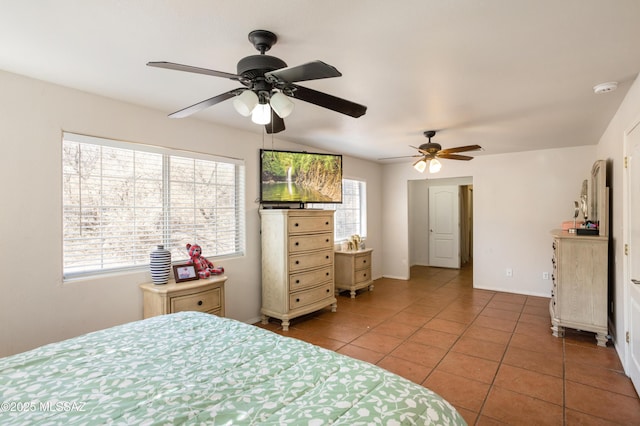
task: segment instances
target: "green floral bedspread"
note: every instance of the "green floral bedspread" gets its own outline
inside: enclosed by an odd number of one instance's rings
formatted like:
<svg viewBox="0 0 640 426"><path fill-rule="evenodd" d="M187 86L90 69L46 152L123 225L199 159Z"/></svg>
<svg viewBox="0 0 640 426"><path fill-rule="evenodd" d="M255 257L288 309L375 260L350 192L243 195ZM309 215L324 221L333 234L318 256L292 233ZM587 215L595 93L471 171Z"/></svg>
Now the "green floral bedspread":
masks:
<svg viewBox="0 0 640 426"><path fill-rule="evenodd" d="M466 423L450 404L431 391L380 368L295 339L287 338L241 322L195 312L183 312L130 323L45 346L0 360L0 425L26 424L63 425L88 424L164 425L187 424L245 425L267 424L280 425L395 425L426 424L457 425Z"/></svg>

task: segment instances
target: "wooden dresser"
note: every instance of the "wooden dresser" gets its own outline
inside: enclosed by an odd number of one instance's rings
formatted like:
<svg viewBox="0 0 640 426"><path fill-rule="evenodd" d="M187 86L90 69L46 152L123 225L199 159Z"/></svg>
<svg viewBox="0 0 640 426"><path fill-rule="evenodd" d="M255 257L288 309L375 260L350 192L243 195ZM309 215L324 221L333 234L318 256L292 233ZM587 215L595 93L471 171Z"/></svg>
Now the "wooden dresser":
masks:
<svg viewBox="0 0 640 426"><path fill-rule="evenodd" d="M293 209L265 209L260 211L262 230L262 324L268 323L270 316L282 320L283 331L288 329L291 319L313 312L328 306L335 312L337 306L334 291L334 211L328 210Z"/></svg>
<svg viewBox="0 0 640 426"><path fill-rule="evenodd" d="M373 290L373 283L371 269L371 259L372 249L361 249L363 250L341 251L335 251L335 281L336 293L340 290L350 290L351 299L356 297L356 290L368 287L369 291Z"/></svg>
<svg viewBox="0 0 640 426"><path fill-rule="evenodd" d="M571 234L565 231L556 230L552 232L553 238L553 256L552 260L553 272L552 276L553 286L550 303L551 327L553 335L557 337L563 337L565 327L581 330L595 332L598 346L606 346L608 333L607 310L608 284L608 236L590 236Z"/></svg>
<svg viewBox="0 0 640 426"><path fill-rule="evenodd" d="M166 285L156 285L152 283L147 283L139 285L143 292L143 314L144 318L184 311L197 311L209 313L219 316L225 316L225 307L224 286L227 276L214 276L209 278L177 283L171 279Z"/></svg>

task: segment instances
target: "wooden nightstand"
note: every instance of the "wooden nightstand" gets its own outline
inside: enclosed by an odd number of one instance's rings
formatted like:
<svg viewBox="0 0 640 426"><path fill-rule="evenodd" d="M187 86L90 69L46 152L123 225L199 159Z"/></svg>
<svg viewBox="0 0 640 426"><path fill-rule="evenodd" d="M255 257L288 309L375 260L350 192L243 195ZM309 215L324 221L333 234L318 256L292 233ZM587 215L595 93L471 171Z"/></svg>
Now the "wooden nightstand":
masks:
<svg viewBox="0 0 640 426"><path fill-rule="evenodd" d="M355 298L356 294L356 290L368 287L370 292L374 288L371 271L371 258L372 248L352 251L335 251L335 284L336 292L349 289L351 298Z"/></svg>
<svg viewBox="0 0 640 426"><path fill-rule="evenodd" d="M225 307L224 286L227 276L214 276L206 279L177 283L171 279L166 285L156 285L152 283L147 283L139 285L143 292L143 314L144 318L184 311L200 311L221 316L225 316Z"/></svg>

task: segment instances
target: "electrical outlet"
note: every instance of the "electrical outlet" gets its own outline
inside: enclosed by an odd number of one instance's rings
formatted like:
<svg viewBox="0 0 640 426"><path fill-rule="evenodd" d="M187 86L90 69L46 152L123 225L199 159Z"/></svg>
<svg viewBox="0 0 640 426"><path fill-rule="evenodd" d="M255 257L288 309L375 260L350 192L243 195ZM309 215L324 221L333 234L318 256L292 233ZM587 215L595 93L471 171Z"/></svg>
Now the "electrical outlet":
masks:
<svg viewBox="0 0 640 426"><path fill-rule="evenodd" d="M549 272L543 272L542 275L542 279L544 280L548 280L550 279L550 275Z"/></svg>
<svg viewBox="0 0 640 426"><path fill-rule="evenodd" d="M506 271L506 276L508 277L512 277L513 275L513 270L511 268L507 268Z"/></svg>

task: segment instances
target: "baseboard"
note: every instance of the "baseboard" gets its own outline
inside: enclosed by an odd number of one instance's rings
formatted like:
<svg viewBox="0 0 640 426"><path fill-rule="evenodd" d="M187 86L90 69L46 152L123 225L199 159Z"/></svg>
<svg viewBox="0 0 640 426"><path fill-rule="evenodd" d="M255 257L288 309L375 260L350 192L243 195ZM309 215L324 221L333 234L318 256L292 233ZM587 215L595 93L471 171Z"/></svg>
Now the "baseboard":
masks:
<svg viewBox="0 0 640 426"><path fill-rule="evenodd" d="M261 322L262 318L260 317L256 317L245 321L242 322L252 325Z"/></svg>
<svg viewBox="0 0 640 426"><path fill-rule="evenodd" d="M409 277L404 277L388 275L383 275L381 278L395 279L400 280L409 280Z"/></svg>
<svg viewBox="0 0 640 426"><path fill-rule="evenodd" d="M546 298L550 299L550 294L546 294L537 292L517 292L510 288L498 288L494 287L476 286L475 283L473 289L492 291L500 292L505 293L516 294L530 296Z"/></svg>

